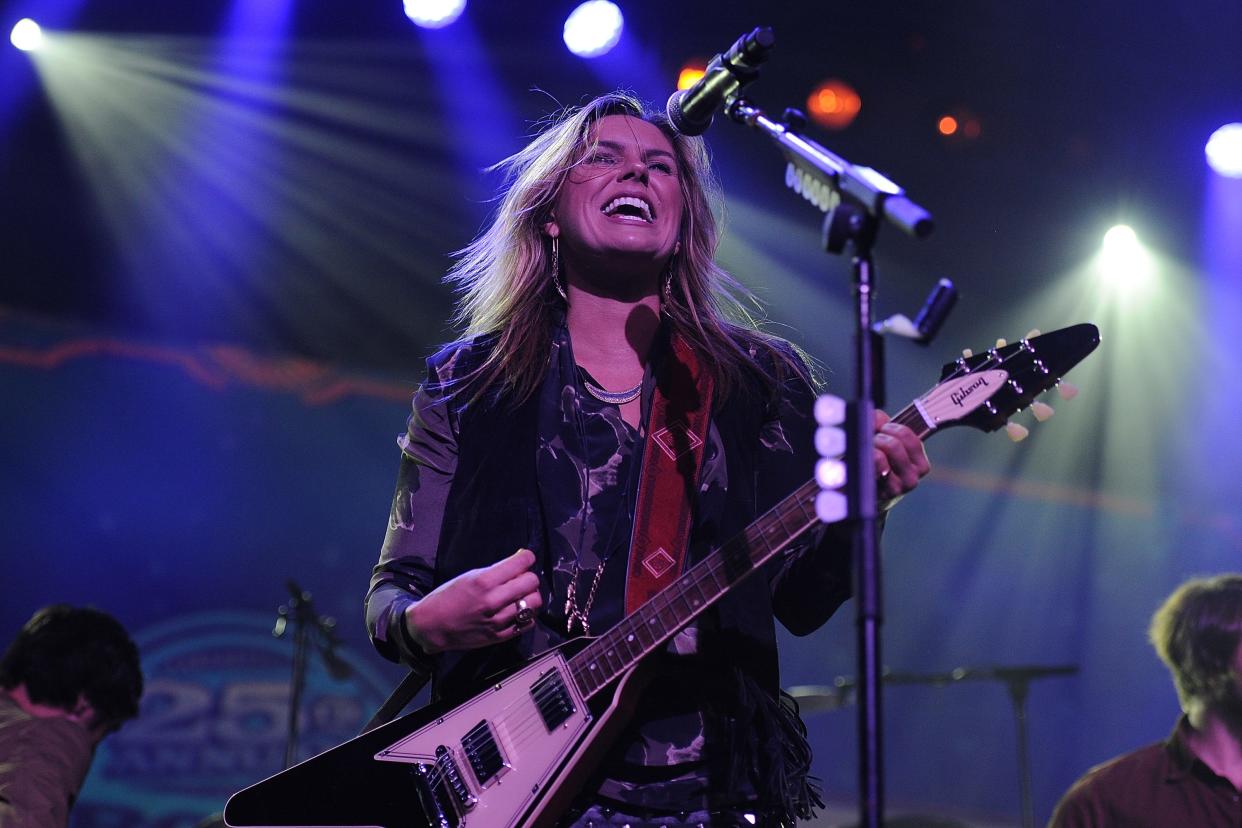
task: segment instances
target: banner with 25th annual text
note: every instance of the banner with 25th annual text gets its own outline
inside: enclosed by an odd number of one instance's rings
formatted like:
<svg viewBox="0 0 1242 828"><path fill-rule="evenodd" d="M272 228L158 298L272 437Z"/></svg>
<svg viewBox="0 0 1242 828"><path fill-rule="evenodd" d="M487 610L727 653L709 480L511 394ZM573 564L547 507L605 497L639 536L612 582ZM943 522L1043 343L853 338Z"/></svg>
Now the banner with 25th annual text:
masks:
<svg viewBox="0 0 1242 828"><path fill-rule="evenodd" d="M0 537L5 571L0 586L0 635L7 641L40 606L58 602L96 606L118 617L139 643L146 683L140 716L101 744L72 816L74 828L190 828L220 811L229 794L281 769L287 743L294 630L273 636L278 608L290 600L289 580L311 593L314 611L336 619L341 643L336 678L312 647L299 710L296 758L301 760L355 735L403 673L376 655L364 635L362 601L385 527L397 462L396 435L402 430L419 362L413 358L410 378L370 377L303 360L264 355L228 346L182 347L113 337L0 313Z"/></svg>

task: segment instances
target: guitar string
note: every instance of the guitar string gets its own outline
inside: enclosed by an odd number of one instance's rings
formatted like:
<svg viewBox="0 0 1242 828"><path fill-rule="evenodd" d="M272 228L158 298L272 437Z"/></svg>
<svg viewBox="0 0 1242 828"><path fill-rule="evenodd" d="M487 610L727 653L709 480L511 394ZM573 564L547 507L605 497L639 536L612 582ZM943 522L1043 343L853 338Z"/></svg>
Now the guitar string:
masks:
<svg viewBox="0 0 1242 828"><path fill-rule="evenodd" d="M599 686L610 681L629 664L639 659L645 652L635 655L631 643L636 640L644 651L653 648L667 638L667 630L670 625L662 616L676 601L678 591L683 602L691 590L696 588L701 594L706 586L714 594L711 598L701 595L699 600L704 604L709 603L722 593L721 584L729 585L728 573L722 573L723 559L709 559L704 567L692 569L687 575L692 577L680 582L680 589L671 592L662 599L663 607L654 602L662 600L657 596L643 617L650 616L645 624L639 622L639 616L631 616L591 646L601 646L600 657L593 660L589 664L604 663L603 673L609 677L604 681L589 672L591 668L578 669L571 663L567 665L580 686L588 679L593 682L600 681ZM513 708L526 700L520 697L502 709L502 713L491 720L497 728L503 727L514 747L521 747L541 724L546 729L537 706L561 690L549 683L531 692L531 696L536 706L533 712L519 718L512 718ZM442 783L445 771L432 761L427 780L434 785ZM638 632L658 620L663 628L648 642L643 640L648 634ZM612 663L619 655L623 668L618 670ZM602 647L606 641L612 641L612 646ZM709 586L705 576L710 576L713 581Z"/></svg>
<svg viewBox="0 0 1242 828"><path fill-rule="evenodd" d="M611 658L618 650L622 650L623 664L640 659L666 639L670 628L682 626L676 612L672 624L664 620L663 613L679 600L688 605L688 609L696 613L715 601L739 579L730 575L728 562L723 555L717 554L703 561L679 579L677 589L671 586L665 590L666 598L664 606L658 610L645 612L653 617L645 624L640 623L638 615L632 616L625 627L619 625L608 632L616 641L601 653L608 659L596 659L589 663L604 661L608 670L612 669ZM797 490L787 500L777 504L755 523L777 524L788 532L790 539L800 534L808 527L800 525L796 530L789 530L787 523L790 518L799 521L810 516L807 506L796 498ZM755 524L717 549L719 553L743 538L748 546L764 545L771 549L764 530L757 530ZM664 628L650 643L643 640L645 635L638 633L658 619ZM632 641L638 641L640 651L636 656L633 652ZM575 670L575 677L586 675L580 670ZM599 681L595 675L589 675L592 682ZM603 639L592 646L602 645ZM601 680L597 687L608 682ZM697 599L693 595L694 590L698 592Z"/></svg>
<svg viewBox="0 0 1242 828"><path fill-rule="evenodd" d="M959 362L956 369L942 379L941 383L1004 364L1020 354L1034 352L1024 340L1023 346L1012 354L1002 358L995 350L988 351L986 358L973 368ZM645 625L635 623L630 625L625 631L616 626L610 633L622 633L615 637L625 641L627 651L631 641L638 640L644 650L657 645L643 643L638 633ZM711 591L715 593L709 598L704 598L704 603L708 604L717 598L722 590L720 586L719 572L720 558L709 559L710 566L702 571L711 576L715 582ZM911 405L897 415L897 420L908 425L919 422L921 415L915 406ZM702 591L705 584L704 577L684 582L681 589L683 600L688 587L694 587ZM602 656L611 656L618 647L614 646L602 650ZM732 586L726 572L724 573L724 590ZM789 513L776 515L782 526ZM584 678L585 674L575 669L575 678ZM590 663L594 663L604 659L597 658ZM590 680L594 681L595 677L591 675ZM929 425L928 432L933 428ZM635 657L629 653L629 658Z"/></svg>
<svg viewBox="0 0 1242 828"><path fill-rule="evenodd" d="M515 754L530 739L532 732L538 735L546 735L546 725L536 706L533 713L511 721L509 716L503 715L526 700L520 696L502 709L501 714L490 720L497 726L494 736L497 754L503 756L500 752L500 729L502 725ZM432 770L428 772L428 782L434 787L443 781L446 771L440 768L439 764L432 763ZM536 703L540 700L546 700L549 695L558 691L549 685L532 692L532 699L537 694L542 693L541 699L537 698ZM544 732L540 733L541 724Z"/></svg>
<svg viewBox="0 0 1242 828"><path fill-rule="evenodd" d="M492 740L496 745L495 749L499 755L503 756L500 750L502 729L508 737L508 741L515 752L525 744L533 733L538 734L541 725L546 735L546 724L539 710L539 705L560 692L555 683L548 682L538 688L532 688L529 698L534 701L533 711L529 712L524 703L528 698L524 695L520 695L504 707L488 722L493 725ZM442 780L443 773L434 777L436 785ZM514 711L521 704L523 709ZM514 712L519 714L516 718Z"/></svg>
<svg viewBox="0 0 1242 828"><path fill-rule="evenodd" d="M629 666L668 637L667 631L670 624L663 619L664 612L671 607L675 599L672 591L662 600L663 606L657 606L658 594L643 613L629 616L588 647L599 651L599 656L583 664L578 657L567 661L566 668L580 689L589 682L595 685L592 691L613 680ZM536 714L512 723L509 729L511 740L524 740L541 724L542 716ZM644 634L639 632L658 619L664 628L651 637L651 643L643 642ZM687 587L703 579L695 578L682 583L682 599ZM641 647L641 652L635 655L632 644L635 640ZM591 671L602 664L603 668L597 675ZM647 623L640 623L640 618L648 618ZM619 659L621 667L617 667L613 662Z"/></svg>
<svg viewBox="0 0 1242 828"><path fill-rule="evenodd" d="M643 614L629 617L590 646L599 648L599 656L583 666L570 661L566 666L580 687L588 680L599 683L596 689L616 677L627 665L636 661L668 637L668 628L672 625L663 616L678 601L693 605L695 611L712 602L731 586L732 579L726 569L727 561L722 557L712 557L693 569L678 581L679 586L666 592L662 598L657 594ZM511 710L526 699L520 697L502 709L510 715L497 715L492 721L508 735L510 743L519 748L543 723L537 705L561 690L549 683L533 691L531 696L537 707L532 713L513 720ZM770 514L776 519L768 522L784 525L793 510L773 510ZM432 785L443 782L444 771L434 764L428 775ZM662 628L645 641L649 633L639 632L658 621ZM604 664L603 679L591 673L592 667ZM642 652L635 656L632 645L637 640ZM619 670L612 662L619 656L623 667ZM699 594L697 599L690 597L696 589ZM754 538L748 538L748 543L758 543ZM805 507L800 504L799 509L805 513Z"/></svg>
<svg viewBox="0 0 1242 828"><path fill-rule="evenodd" d="M552 682L548 682L533 691L530 696L535 704L533 712L513 719L513 709L527 700L524 696L520 696L500 710L499 714L489 720L493 725L492 739L496 745L495 750L500 753L501 731L508 733L508 740L515 751L525 744L533 731L537 731L537 726L542 723L546 731L542 715L539 711L539 704L558 692L557 688ZM427 780L432 787L439 785L447 772L433 758ZM465 735L469 736L477 726Z"/></svg>
<svg viewBox="0 0 1242 828"><path fill-rule="evenodd" d="M663 621L663 613L671 607L679 596L681 601L686 601L690 589L698 589L700 606L710 604L732 584L727 572L721 572L727 562L722 558L711 558L689 572L678 590L670 590L663 600L663 606L656 610L655 597L646 615L654 616L647 621L660 620L665 628L649 645L642 640L638 631L648 625L638 623L638 616L631 616L594 644L601 645L605 640L612 639L614 645L601 650L601 657L589 663L605 662L605 675L612 674L598 686L610 681L624 670L613 667L613 656L621 656L623 666L634 662L667 638L667 623ZM498 715L492 721L497 727L496 742L500 741L500 727L507 734L509 743L515 748L520 748L534 733L540 734L540 724L546 732L546 725L538 711L538 704L561 691L550 683L532 691L531 696L536 705L534 712L512 720L510 715ZM443 781L445 771L434 763L428 775L429 783L436 785ZM641 645L643 652L636 656L631 652L619 652L624 644L624 650L630 651L630 636ZM567 667L581 683L586 674L569 663ZM509 711L526 700L520 697L501 710ZM709 587L711 598L702 594L705 587ZM779 519L782 525L789 515L782 514ZM591 681L599 680L592 675ZM713 580L708 585L707 577Z"/></svg>
<svg viewBox="0 0 1242 828"><path fill-rule="evenodd" d="M502 709L500 714L491 720L497 728L496 741L500 741L500 728L507 734L509 743L517 751L534 735L546 735L546 725L538 706L562 690L550 682L541 687L533 690L529 696L534 702L533 709L525 707L526 696L520 696ZM631 629L635 640L639 640L637 631L645 626L632 621L638 616L631 616L589 646L601 646L604 641L612 641L614 645L601 651L601 657L592 660L591 664L604 663L604 674L610 674L609 682L624 670L613 667L613 657L621 654L623 666L638 659L632 654L617 653L622 642L627 643L626 650L631 649L625 639L620 637L619 632L622 628ZM580 688L586 682L589 665L585 670L568 661L565 666ZM428 782L434 786L443 782L445 771L433 761L428 776ZM665 628L659 635L660 641L667 637L667 624L662 621L662 612L670 607L674 599L670 593L657 614ZM512 710L523 703L523 712L530 710L527 714L514 719ZM595 676L591 676L591 681L598 680ZM655 647L654 643L643 649ZM606 683L602 681L595 689Z"/></svg>
<svg viewBox="0 0 1242 828"><path fill-rule="evenodd" d="M666 632L669 625L663 619L663 614L679 599L684 602L693 603L687 599L693 589L699 591L699 607L711 603L732 585L727 571L722 571L726 564L724 557L715 557L703 562L703 566L693 568L684 580L679 580L680 587L675 590L670 589L663 599L657 596L645 614L650 616L647 624L639 623L639 616L632 616L611 630L594 645L601 645L611 639L612 645L601 650L600 657L589 663L605 662L605 674L613 673L609 681L622 671L612 667L613 656L621 655L623 664L632 663L646 653L636 656L631 652L619 653L620 648L630 652L631 639L638 642L644 651L652 648L667 638ZM499 726L506 726L505 731L514 747L521 747L542 722L537 707L534 713L510 721L508 716L497 716L493 721ZM665 627L650 645L644 642L639 631L658 619ZM537 705L559 690L551 684L547 684L531 693ZM768 521L783 525L795 511L788 509L769 513L776 519ZM443 780L444 773L439 765L433 765L429 777L430 784L437 785ZM571 662L569 669L581 683L586 674L584 670L576 670ZM519 698L502 709L508 712L525 699ZM664 604L657 609L656 600ZM805 507L799 505L799 509L805 513ZM706 588L710 598L703 593ZM750 543L758 543L752 538Z"/></svg>
<svg viewBox="0 0 1242 828"><path fill-rule="evenodd" d="M531 731L530 724L543 721L537 707L534 713L510 722L508 713L525 699L520 696L514 701L502 708L498 715L487 721L494 725L491 736L497 755L504 756L500 751L500 737L497 730L500 726L507 725L506 731L509 735L509 740L515 748L525 742ZM427 783L433 787L443 782L446 772L433 756L430 762L431 768L427 775ZM554 687L549 684L534 691L531 695L537 705L541 701L546 701L550 693L556 692ZM460 741L465 751L465 739L477 730L477 724ZM456 762L456 755L451 757ZM469 755L466 759L469 764Z"/></svg>
<svg viewBox="0 0 1242 828"><path fill-rule="evenodd" d="M987 352L987 357L972 369L959 361L957 368L944 378L941 383L1004 364L1020 354L1034 352L1025 342L1023 347L1007 357L1001 357L994 351ZM642 641L642 635L638 631L645 628L644 624L632 623L627 628L615 627L606 634L625 642L625 650L631 650L630 643L636 639L644 650L657 646ZM704 599L704 603L711 603L721 593L720 582L719 559L709 559L711 566L703 571L716 581L712 586L713 597ZM604 660L610 668L604 672L611 672L611 656L619 647L615 645L606 648L602 640L590 646L600 648L601 657L591 660L590 665ZM921 415L912 404L902 411L895 419L908 425L919 422ZM683 601L688 588L695 587L702 591L706 578L698 578L683 583L681 589ZM596 677L572 666L575 678L596 681ZM731 585L728 576L724 573L725 590ZM628 651L624 660L628 661L636 657ZM779 519L782 523L788 515L780 515Z"/></svg>
<svg viewBox="0 0 1242 828"><path fill-rule="evenodd" d="M621 671L612 669L612 655L621 654L623 666L640 659L668 638L668 628L684 626L674 613L674 623L663 622L662 614L677 600L684 602L696 614L711 604L731 588L738 579L730 576L728 562L723 555L715 555L702 562L681 578L676 589L672 586L666 588L667 599L663 608L650 621L660 620L665 629L648 644L636 631L645 627L636 620L624 628L619 625L608 632L616 639L614 646L603 648L603 638L592 645L602 647L601 657L588 662L585 671L577 669L572 665L576 678L588 677L596 686L591 691L611 681ZM800 535L809 525L803 525L791 531L786 524L791 516L797 521L811 516L804 503L790 495L793 504L782 501L755 523L777 524L787 531L790 538ZM753 525L741 534L722 545L716 552L724 551L727 546L738 542L738 538L744 538L748 545L757 546L761 543L771 549L763 531L755 530ZM604 680L590 673L591 665L602 661L605 665ZM636 656L633 652L631 638L639 643L640 651ZM697 599L692 598L692 589L699 592Z"/></svg>
<svg viewBox="0 0 1242 828"><path fill-rule="evenodd" d="M629 661L635 658L632 652L631 642L637 640L643 650L654 648L655 643L649 644L641 640L643 636L639 631L647 626L639 623L631 623L624 629L619 625L605 634L614 638L613 646L604 645L604 638L590 646L600 651L600 656L588 663L587 670L591 670L590 665L603 661L607 666L605 673L611 672L611 656L620 648L619 643L625 642L623 660ZM987 352L987 358L972 369L959 362L958 367L943 379L942 383L1005 363L1019 354L1033 351L1027 346L1006 357L1001 357L994 351ZM716 581L711 591L715 594L710 598L704 598L706 604L719 597L719 560L712 560L712 567L703 571ZM922 416L912 404L895 418L900 422L917 423ZM571 670L580 683L584 680L597 681L596 676L576 667L571 662ZM681 589L683 600L689 587L695 587L702 591L706 579L700 578L684 582ZM730 583L726 572L724 582L727 589ZM666 631L662 631L661 640L665 637Z"/></svg>

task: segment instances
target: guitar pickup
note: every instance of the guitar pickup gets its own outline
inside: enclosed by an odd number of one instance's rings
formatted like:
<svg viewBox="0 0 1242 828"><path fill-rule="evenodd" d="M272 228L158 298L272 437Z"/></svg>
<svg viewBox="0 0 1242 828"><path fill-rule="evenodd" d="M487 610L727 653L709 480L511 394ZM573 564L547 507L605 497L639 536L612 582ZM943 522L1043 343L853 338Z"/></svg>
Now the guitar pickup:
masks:
<svg viewBox="0 0 1242 828"><path fill-rule="evenodd" d="M531 696L549 733L567 720L575 711L572 697L558 670L551 670L539 678L531 688Z"/></svg>
<svg viewBox="0 0 1242 828"><path fill-rule="evenodd" d="M483 720L470 730L461 741L462 751L482 788L508 765L490 724L487 720Z"/></svg>

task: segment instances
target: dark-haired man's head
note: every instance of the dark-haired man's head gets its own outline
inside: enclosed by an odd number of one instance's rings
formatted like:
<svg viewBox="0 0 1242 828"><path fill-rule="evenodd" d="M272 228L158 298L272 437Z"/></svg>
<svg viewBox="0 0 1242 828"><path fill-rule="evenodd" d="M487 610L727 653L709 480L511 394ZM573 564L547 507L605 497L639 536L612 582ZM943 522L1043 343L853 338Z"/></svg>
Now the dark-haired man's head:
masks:
<svg viewBox="0 0 1242 828"><path fill-rule="evenodd" d="M1171 671L1183 708L1188 710L1196 706L1204 706L1236 718L1242 715L1242 574L1226 574L1187 581L1171 594L1153 616L1149 634L1158 655Z"/></svg>
<svg viewBox="0 0 1242 828"><path fill-rule="evenodd" d="M143 687L143 680L137 648L123 626L113 616L99 610L58 604L40 609L21 629L0 660L0 687L34 708L61 711L80 721L100 738L136 716Z"/></svg>

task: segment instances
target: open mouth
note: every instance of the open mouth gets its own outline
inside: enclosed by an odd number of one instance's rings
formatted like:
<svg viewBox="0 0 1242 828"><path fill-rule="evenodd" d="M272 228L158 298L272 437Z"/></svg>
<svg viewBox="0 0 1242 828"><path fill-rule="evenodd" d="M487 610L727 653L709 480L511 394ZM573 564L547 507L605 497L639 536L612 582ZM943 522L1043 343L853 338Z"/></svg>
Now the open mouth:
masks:
<svg viewBox="0 0 1242 828"><path fill-rule="evenodd" d="M602 208L602 212L607 216L617 216L638 219L648 223L652 223L654 214L650 204L643 199L630 196L623 196L614 199Z"/></svg>

